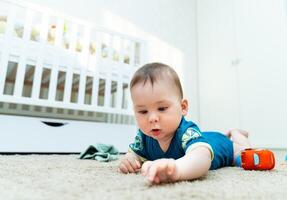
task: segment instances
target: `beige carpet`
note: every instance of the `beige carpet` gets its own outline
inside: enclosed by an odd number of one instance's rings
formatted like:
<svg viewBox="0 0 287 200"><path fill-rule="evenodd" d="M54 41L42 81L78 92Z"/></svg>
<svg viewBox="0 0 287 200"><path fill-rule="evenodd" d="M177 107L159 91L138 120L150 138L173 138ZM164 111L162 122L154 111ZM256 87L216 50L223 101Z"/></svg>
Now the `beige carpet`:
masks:
<svg viewBox="0 0 287 200"><path fill-rule="evenodd" d="M107 163L102 163L92 160L78 160L76 155L0 155L0 200L22 200L26 199L45 200L52 200L101 199L106 200L117 199L154 199L159 200L176 199L234 199L278 199L282 200L287 198L287 166L284 160L287 151L276 153L277 164L275 169L271 171L245 171L242 169L234 167L229 167L214 171L210 171L208 175L200 180L155 186L149 186L140 175L131 174L127 175L121 174L117 172L117 167L118 161Z"/></svg>

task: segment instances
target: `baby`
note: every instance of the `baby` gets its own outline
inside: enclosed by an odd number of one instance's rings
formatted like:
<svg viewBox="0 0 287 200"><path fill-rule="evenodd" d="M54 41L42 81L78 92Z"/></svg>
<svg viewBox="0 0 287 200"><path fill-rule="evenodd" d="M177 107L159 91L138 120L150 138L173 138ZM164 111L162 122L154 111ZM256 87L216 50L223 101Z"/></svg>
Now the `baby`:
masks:
<svg viewBox="0 0 287 200"><path fill-rule="evenodd" d="M155 184L195 179L207 174L208 170L217 169L226 166L233 166L240 156L240 152L247 148L251 148L248 138L248 133L242 130L232 130L225 134L214 132L201 132L198 126L191 121L187 121L184 117L188 111L188 101L183 98L183 92L179 78L175 71L170 67L161 63L151 63L145 65L136 71L130 83L131 96L134 108L135 116L139 129L134 141L129 147L129 151L120 162L119 166L119 170L124 173L134 173L140 171L147 179L150 183Z"/></svg>

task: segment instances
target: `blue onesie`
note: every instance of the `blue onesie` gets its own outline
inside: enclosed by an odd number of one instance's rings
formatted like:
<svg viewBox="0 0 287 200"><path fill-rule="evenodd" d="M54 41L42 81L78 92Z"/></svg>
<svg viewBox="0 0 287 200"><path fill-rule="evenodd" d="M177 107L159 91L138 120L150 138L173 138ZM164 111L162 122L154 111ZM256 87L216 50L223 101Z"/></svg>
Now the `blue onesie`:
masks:
<svg viewBox="0 0 287 200"><path fill-rule="evenodd" d="M197 125L191 121L186 121L184 117L183 117L180 124L175 133L168 149L166 152L163 152L157 140L144 134L139 129L134 142L128 146L130 147L129 151L132 151L140 157L142 161L149 160L153 161L154 160L162 158L171 158L176 159L180 158L184 156L186 152L199 146L206 146L210 150L212 157L211 170L220 168L226 166L231 166L233 163L233 143L229 138L222 134L218 132L201 132Z"/></svg>

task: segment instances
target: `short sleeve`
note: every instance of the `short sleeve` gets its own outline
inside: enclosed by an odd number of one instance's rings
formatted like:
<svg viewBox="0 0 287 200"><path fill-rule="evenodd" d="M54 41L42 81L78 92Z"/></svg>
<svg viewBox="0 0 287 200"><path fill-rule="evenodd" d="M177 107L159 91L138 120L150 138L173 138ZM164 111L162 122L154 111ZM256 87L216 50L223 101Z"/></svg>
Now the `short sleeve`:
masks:
<svg viewBox="0 0 287 200"><path fill-rule="evenodd" d="M144 146L145 146L144 143L144 135L139 131L138 131L136 136L135 137L134 142L129 145L129 152L136 154L143 162L147 160L146 158L146 154Z"/></svg>
<svg viewBox="0 0 287 200"><path fill-rule="evenodd" d="M214 154L213 150L211 146L206 139L207 138L204 138L199 130L194 128L190 127L183 134L181 140L181 144L184 151L186 153L189 151L194 149L200 146L204 146L208 148L210 151L212 160L214 158Z"/></svg>

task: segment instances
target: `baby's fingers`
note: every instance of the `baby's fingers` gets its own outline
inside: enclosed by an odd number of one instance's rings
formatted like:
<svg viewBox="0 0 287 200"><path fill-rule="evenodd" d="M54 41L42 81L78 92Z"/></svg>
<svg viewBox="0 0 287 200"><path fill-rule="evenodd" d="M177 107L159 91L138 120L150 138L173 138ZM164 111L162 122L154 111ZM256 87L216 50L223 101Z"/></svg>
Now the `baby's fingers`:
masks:
<svg viewBox="0 0 287 200"><path fill-rule="evenodd" d="M154 164L151 166L150 167L148 171L148 180L151 182L157 183L157 185L160 181L159 177L157 176L159 175L161 171L163 171L166 167L165 165L161 165L157 163L158 164Z"/></svg>
<svg viewBox="0 0 287 200"><path fill-rule="evenodd" d="M121 162L119 165L119 168L118 168L120 172L125 173L125 174L129 172L127 167L126 167L124 163Z"/></svg>
<svg viewBox="0 0 287 200"><path fill-rule="evenodd" d="M152 161L146 161L142 166L141 170L141 174L144 176L146 176L152 163Z"/></svg>
<svg viewBox="0 0 287 200"><path fill-rule="evenodd" d="M135 171L133 167L128 159L123 159L121 162L120 166L120 170L124 173L134 173Z"/></svg>
<svg viewBox="0 0 287 200"><path fill-rule="evenodd" d="M137 159L133 158L130 157L129 159L128 157L128 161L131 166L134 170L135 171L139 171L137 170L141 168L141 164L140 163Z"/></svg>

